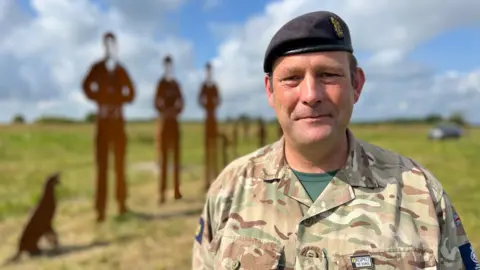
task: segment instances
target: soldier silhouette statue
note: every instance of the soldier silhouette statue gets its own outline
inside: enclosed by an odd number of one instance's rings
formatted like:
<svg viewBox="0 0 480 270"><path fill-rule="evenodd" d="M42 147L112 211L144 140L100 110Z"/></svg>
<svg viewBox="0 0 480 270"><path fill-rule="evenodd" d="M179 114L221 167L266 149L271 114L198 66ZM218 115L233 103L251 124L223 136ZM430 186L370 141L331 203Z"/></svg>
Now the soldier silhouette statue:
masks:
<svg viewBox="0 0 480 270"><path fill-rule="evenodd" d="M257 121L258 121L258 130L259 148L260 148L264 147L266 144L266 129L264 120L260 117L259 117Z"/></svg>
<svg viewBox="0 0 480 270"><path fill-rule="evenodd" d="M220 104L220 95L216 84L214 83L212 73L212 67L210 63L206 63L206 80L202 83L198 99L199 104L206 112L204 140L205 138L205 190L208 190L211 181L217 176L218 170L217 156L218 154L217 140L218 134L217 128L216 111Z"/></svg>
<svg viewBox="0 0 480 270"><path fill-rule="evenodd" d="M119 215L124 214L127 210L126 202L127 194L125 179L125 161L127 138L126 139L125 123L122 108L124 104L133 102L135 95L135 89L127 71L118 60L117 53L116 39L113 33L109 32L104 34L103 41L106 51L105 58L93 64L86 76L83 82L83 90L87 98L97 104L95 144L95 157L97 173L96 180L96 201L97 221L100 222L104 221L105 215L107 192L107 181L108 159L110 147L113 146L114 160L114 165L116 177L116 198L118 205Z"/></svg>
<svg viewBox="0 0 480 270"><path fill-rule="evenodd" d="M158 130L161 137L156 139L159 141L161 170L160 174L159 193L159 203L164 203L166 190L167 174L168 154L173 152L174 182L174 199L181 199L182 197L180 190L180 164L181 160L180 151L180 144L181 136L178 118L184 107L184 100L179 83L175 79L173 75L173 60L171 56L165 56L164 61L165 72L158 83L155 98L155 107L160 117Z"/></svg>

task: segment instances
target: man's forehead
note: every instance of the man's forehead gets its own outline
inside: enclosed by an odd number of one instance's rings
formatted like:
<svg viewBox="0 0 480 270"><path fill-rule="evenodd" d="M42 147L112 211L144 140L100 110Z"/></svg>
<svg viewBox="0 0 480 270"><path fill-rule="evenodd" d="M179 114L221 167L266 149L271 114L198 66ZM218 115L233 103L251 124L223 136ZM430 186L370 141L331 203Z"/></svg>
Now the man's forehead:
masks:
<svg viewBox="0 0 480 270"><path fill-rule="evenodd" d="M293 55L284 56L280 57L275 61L274 66L274 70L291 71L295 71L300 69L311 68L325 68L344 69L348 68L349 63L348 60L348 53L344 52L315 52L313 53L309 53Z"/></svg>

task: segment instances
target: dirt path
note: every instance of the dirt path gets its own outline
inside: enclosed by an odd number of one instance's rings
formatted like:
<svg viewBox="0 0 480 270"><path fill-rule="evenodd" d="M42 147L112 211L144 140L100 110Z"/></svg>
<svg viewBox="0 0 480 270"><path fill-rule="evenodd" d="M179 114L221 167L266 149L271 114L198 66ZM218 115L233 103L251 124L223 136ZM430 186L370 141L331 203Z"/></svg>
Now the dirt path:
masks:
<svg viewBox="0 0 480 270"><path fill-rule="evenodd" d="M189 268L191 256L191 247L198 218L203 205L204 196L198 188L199 181L183 183L181 188L184 198L174 202L173 193L169 188L167 202L159 207L157 203L157 193L151 190L157 190L157 181L149 181L143 184L132 186L129 190L129 203L132 213L120 219L116 215L115 201L110 197L108 203L108 221L98 226L95 222L95 216L92 206L92 201L85 198L71 200L59 205L55 223L62 247L59 255L49 254L37 259L31 259L25 255L20 263L6 267L1 269L182 269ZM0 245L0 264L15 252L18 235L25 221L25 217L8 220L0 224L0 233L2 245ZM155 175L158 171L154 162L143 162L132 165L132 170L148 171ZM184 167L182 171L182 179L196 179L200 174L200 167ZM41 245L46 246L43 241Z"/></svg>

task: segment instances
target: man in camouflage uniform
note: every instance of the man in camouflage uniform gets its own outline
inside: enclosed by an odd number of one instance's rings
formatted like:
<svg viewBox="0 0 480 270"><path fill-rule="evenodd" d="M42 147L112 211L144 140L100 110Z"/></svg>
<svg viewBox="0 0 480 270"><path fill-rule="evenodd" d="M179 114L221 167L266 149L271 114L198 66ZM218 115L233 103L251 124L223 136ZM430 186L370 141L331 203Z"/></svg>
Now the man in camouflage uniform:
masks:
<svg viewBox="0 0 480 270"><path fill-rule="evenodd" d="M275 35L267 48L264 63L266 93L285 135L278 141L230 163L220 174L210 188L194 241L192 269L479 269L475 254L456 211L439 181L426 169L411 159L356 139L348 127L354 104L358 101L365 79L362 69L358 67L353 52L348 25L334 13L321 11L302 15L285 24Z"/></svg>

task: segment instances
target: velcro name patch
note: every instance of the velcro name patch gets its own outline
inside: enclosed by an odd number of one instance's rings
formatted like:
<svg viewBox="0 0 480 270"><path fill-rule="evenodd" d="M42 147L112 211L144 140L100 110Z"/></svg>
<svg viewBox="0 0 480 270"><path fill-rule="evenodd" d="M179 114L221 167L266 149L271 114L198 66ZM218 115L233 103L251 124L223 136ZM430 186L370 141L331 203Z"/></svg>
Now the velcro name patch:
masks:
<svg viewBox="0 0 480 270"><path fill-rule="evenodd" d="M370 255L355 255L357 256L352 256L350 257L353 269L369 269L373 268L373 261Z"/></svg>

